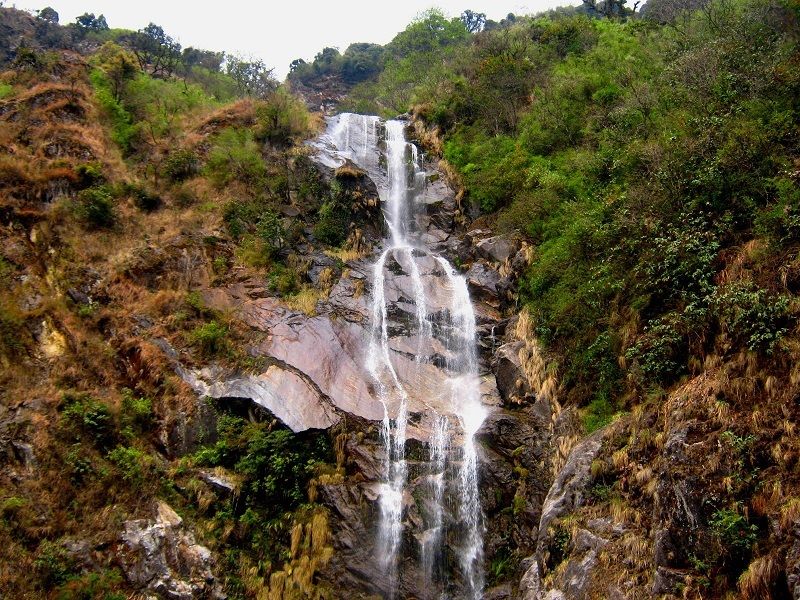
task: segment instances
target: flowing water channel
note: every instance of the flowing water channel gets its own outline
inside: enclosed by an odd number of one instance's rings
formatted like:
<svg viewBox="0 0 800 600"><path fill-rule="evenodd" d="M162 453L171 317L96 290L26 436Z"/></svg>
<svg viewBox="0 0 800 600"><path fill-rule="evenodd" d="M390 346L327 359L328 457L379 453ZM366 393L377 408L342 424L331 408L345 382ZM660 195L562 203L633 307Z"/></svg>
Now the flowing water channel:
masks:
<svg viewBox="0 0 800 600"><path fill-rule="evenodd" d="M421 574L418 588L421 597L480 599L483 587L483 523L479 493L477 452L474 438L487 413L481 403L476 339L475 316L465 280L444 257L436 254L423 244L425 204L423 200L427 179L419 150L405 138L405 122L347 113L330 118L324 141L340 160L348 159L369 173L378 188L388 232L381 251L374 262L370 300L371 318L366 364L385 412L380 431L385 452L383 476L379 489L379 522L377 526L376 557L387 576L389 598L397 597L404 556L418 556ZM413 526L406 515L411 465L416 469L415 480L423 482L414 490L424 508ZM414 430L424 433L425 458L409 459L407 446L413 419L426 424ZM404 294L388 294L400 277L406 282ZM433 361L444 377L426 376ZM406 308L402 316L397 315L400 304ZM401 340L404 352L397 351Z"/></svg>

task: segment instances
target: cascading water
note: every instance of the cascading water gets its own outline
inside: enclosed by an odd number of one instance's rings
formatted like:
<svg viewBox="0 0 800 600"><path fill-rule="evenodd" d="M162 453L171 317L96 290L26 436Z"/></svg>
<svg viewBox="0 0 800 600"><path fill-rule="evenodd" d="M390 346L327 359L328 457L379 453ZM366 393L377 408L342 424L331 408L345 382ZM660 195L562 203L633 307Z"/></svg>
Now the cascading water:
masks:
<svg viewBox="0 0 800 600"><path fill-rule="evenodd" d="M403 121L391 120L382 124L378 118L344 113L331 120L326 138L341 158L349 159L368 172L379 188L389 234L383 250L374 263L371 300L371 332L367 356L367 368L374 379L376 392L384 408L381 434L386 456L379 492L380 517L377 545L378 558L388 581L384 594L395 598L401 578L400 562L410 548L404 548L404 512L408 491L409 467L406 451L411 406L418 406L429 422L428 461L423 465L425 505L422 530L409 532L418 539L422 580L417 583L421 597L480 599L483 586L482 553L483 526L478 483L477 453L474 438L486 415L480 399L475 318L465 279L458 275L446 259L433 253L421 243L420 200L427 178L416 146L406 141ZM413 303L407 339L416 339L415 367L400 370L392 343L392 331L396 326L386 288L396 266L410 280L409 297L394 302ZM428 382L422 394L419 385L433 346L443 348L445 381ZM455 554L461 576L451 579L446 567L449 554ZM433 285L429 278L436 278L448 301L429 297ZM385 171L379 158L385 146Z"/></svg>

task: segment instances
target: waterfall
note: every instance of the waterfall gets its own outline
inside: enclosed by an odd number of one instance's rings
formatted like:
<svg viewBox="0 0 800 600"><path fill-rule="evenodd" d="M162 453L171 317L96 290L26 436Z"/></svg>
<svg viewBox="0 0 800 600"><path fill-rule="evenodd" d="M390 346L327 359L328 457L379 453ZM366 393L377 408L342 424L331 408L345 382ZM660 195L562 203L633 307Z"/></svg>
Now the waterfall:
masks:
<svg viewBox="0 0 800 600"><path fill-rule="evenodd" d="M408 554L406 530L418 540L421 578L415 591L423 598L480 598L484 583L482 563L483 526L479 492L477 451L474 438L486 415L480 399L475 318L466 283L445 258L434 254L420 242L421 197L427 180L420 151L405 139L405 123L394 119L381 123L378 118L344 113L331 119L325 139L339 157L352 161L368 172L378 187L388 231L383 250L373 265L370 333L366 363L384 412L380 433L385 455L382 481L379 487L379 521L377 529L377 558L388 582L382 593L394 599L403 581L402 560ZM411 531L404 513L408 504L409 469L406 446L412 412L428 422L428 461L423 465L424 481L416 491L425 494L422 531ZM413 306L406 318L407 340L417 340L413 365L402 367L392 346L399 302ZM441 377L432 383L423 376L433 355L439 347L445 356ZM387 285L395 285L398 271L409 281L407 296L392 303L387 296ZM451 578L446 568L448 552L456 554L461 577ZM445 302L430 290L435 286L447 293ZM385 164L381 160L381 149L385 147ZM427 381L422 392L418 382Z"/></svg>

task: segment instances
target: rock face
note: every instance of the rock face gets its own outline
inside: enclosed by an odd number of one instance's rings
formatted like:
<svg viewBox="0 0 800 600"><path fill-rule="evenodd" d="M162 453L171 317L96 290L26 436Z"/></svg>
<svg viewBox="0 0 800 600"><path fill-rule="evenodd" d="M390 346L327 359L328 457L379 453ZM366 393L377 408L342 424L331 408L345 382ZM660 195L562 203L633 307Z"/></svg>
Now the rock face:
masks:
<svg viewBox="0 0 800 600"><path fill-rule="evenodd" d="M208 599L221 600L225 598L220 585L213 574L211 554L207 548L197 544L192 533L186 530L180 517L166 504L160 501L155 505L153 518L128 521L124 523L124 530L120 537L119 560L126 577L133 585L152 592L160 597L178 600Z"/></svg>
<svg viewBox="0 0 800 600"><path fill-rule="evenodd" d="M173 357L176 371L202 397L252 400L296 432L312 429L335 429L344 440L344 480L316 485L316 499L329 509L334 555L319 575L322 582L351 593L382 594L389 586L388 575L377 560L380 483L384 477L384 448L379 429L386 410L368 368L373 270L378 253L342 265L313 249L298 249L309 265L307 277L316 286L333 273L329 294L318 302L313 316L292 310L254 281L203 290L204 303L241 321L251 331L249 353L267 365L258 373L241 373L212 364L190 370ZM506 302L498 285L514 279L508 265L519 248L513 239L474 233L467 237L456 229L456 198L430 164L420 201L424 207L413 226L424 246L463 262L476 314L480 349L486 349L480 367L481 399L490 412L478 434L481 499L486 518L485 552L486 564L511 545L533 551L542 500L547 492L551 406L518 381L525 376L513 345L501 346ZM435 330L453 308L454 284L442 264L428 251L400 246L386 255L383 293L386 298L390 362L408 397L407 451L408 477L404 495L402 557L397 597L435 600L437 590L425 588L421 552L431 477L426 468L433 428L433 414L452 414L450 395L436 392L448 378L446 367L453 351ZM318 147L322 177L345 179L365 198L377 197L383 183L378 168L368 174L378 185L366 183L364 171ZM418 287L420 281L434 334L423 339L416 335ZM457 596L458 557L449 549L444 563L453 565L449 585ZM377 246L381 228L364 226L365 246ZM512 590L508 584L490 591L490 597L510 597ZM456 515L444 515L445 530L457 531ZM497 346L503 347L502 360L489 361ZM392 415L396 398L383 398ZM451 549L460 546L460 539L445 540Z"/></svg>
<svg viewBox="0 0 800 600"><path fill-rule="evenodd" d="M536 552L526 561L528 565L520 582L519 597L523 600L540 600L553 597L583 599L587 597L591 571L597 563L598 553L608 541L588 530L580 530L570 539L569 559L559 578L563 589L546 589L542 582L543 560L553 542L553 532L549 529L556 520L572 512L583 503L591 477L590 468L601 447L605 432L601 429L582 441L571 451L564 466L558 473L543 502L536 537Z"/></svg>

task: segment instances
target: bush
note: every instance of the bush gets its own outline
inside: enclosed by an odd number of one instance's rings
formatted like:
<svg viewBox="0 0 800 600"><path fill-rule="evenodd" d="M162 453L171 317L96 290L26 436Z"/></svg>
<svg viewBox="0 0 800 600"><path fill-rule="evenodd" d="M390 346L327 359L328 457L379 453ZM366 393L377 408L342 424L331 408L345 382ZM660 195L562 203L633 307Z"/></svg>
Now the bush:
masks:
<svg viewBox="0 0 800 600"><path fill-rule="evenodd" d="M108 454L108 458L117 468L123 480L135 487L139 487L143 482L147 461L146 457L142 451L136 448L130 447L118 446Z"/></svg>
<svg viewBox="0 0 800 600"><path fill-rule="evenodd" d="M86 189L78 193L78 200L77 211L80 218L91 228L107 228L111 227L115 224L116 218L113 199L111 192L106 186L99 186Z"/></svg>
<svg viewBox="0 0 800 600"><path fill-rule="evenodd" d="M724 547L734 550L730 553L749 553L758 536L758 526L748 523L745 517L740 514L737 506L730 509L717 510L713 515L709 523L714 533L718 536Z"/></svg>
<svg viewBox="0 0 800 600"><path fill-rule="evenodd" d="M137 397L131 389L125 388L122 390L123 396L121 406L120 423L124 432L129 437L133 437L135 432L143 432L148 430L152 423L153 413L152 402L149 398L142 396Z"/></svg>
<svg viewBox="0 0 800 600"><path fill-rule="evenodd" d="M300 287L299 277L295 271L280 264L276 264L271 268L268 278L270 290L276 291L283 296L287 296L296 293Z"/></svg>
<svg viewBox="0 0 800 600"><path fill-rule="evenodd" d="M745 345L752 351L758 351L771 355L782 338L788 331L791 323L794 319L790 312L790 297L783 295L774 295L763 289L758 288L750 284L739 283L717 290L712 301L712 305L720 321L732 337Z"/></svg>
<svg viewBox="0 0 800 600"><path fill-rule="evenodd" d="M77 166L75 170L78 180L77 184L80 189L84 189L96 186L100 186L106 182L106 177L102 170L102 165L90 163L86 164L82 164Z"/></svg>
<svg viewBox="0 0 800 600"><path fill-rule="evenodd" d="M338 180L334 180L331 184L328 198L323 202L318 211L316 223L313 228L313 234L320 241L333 246L340 246L347 238L350 219L350 213L347 207L348 197L342 185Z"/></svg>
<svg viewBox="0 0 800 600"><path fill-rule="evenodd" d="M181 182L197 174L199 170L199 161L197 155L192 151L188 149L178 149L168 155L162 164L161 169L162 176L172 182Z"/></svg>
<svg viewBox="0 0 800 600"><path fill-rule="evenodd" d="M228 328L215 320L213 320L197 327L189 334L190 343L198 347L202 353L209 356L214 355L219 353L227 348L227 342Z"/></svg>
<svg viewBox="0 0 800 600"><path fill-rule="evenodd" d="M64 583L67 579L74 571L75 565L64 548L56 542L48 540L44 540L39 545L36 552L36 558L34 562L34 566L45 588L51 588L57 585Z"/></svg>
<svg viewBox="0 0 800 600"><path fill-rule="evenodd" d="M281 144L288 144L293 139L305 137L309 132L310 116L304 103L282 88L268 95L264 102L259 104L256 110L257 124L254 137L259 141Z"/></svg>
<svg viewBox="0 0 800 600"><path fill-rule="evenodd" d="M79 440L87 438L100 447L105 447L113 441L115 429L115 425L112 413L106 404L93 398L87 394L78 394L68 393L63 395L62 404L62 419L68 430L72 432L74 438Z"/></svg>
<svg viewBox="0 0 800 600"><path fill-rule="evenodd" d="M209 152L205 168L205 172L217 186L221 187L235 181L260 189L265 183L267 172L258 144L254 140L252 132L248 130L230 128L224 130L216 136Z"/></svg>

